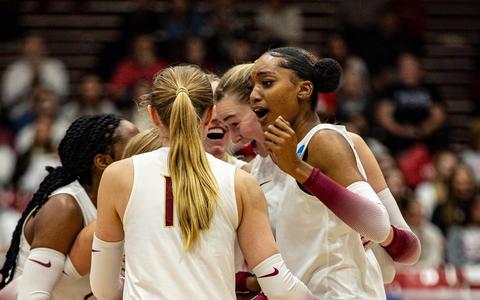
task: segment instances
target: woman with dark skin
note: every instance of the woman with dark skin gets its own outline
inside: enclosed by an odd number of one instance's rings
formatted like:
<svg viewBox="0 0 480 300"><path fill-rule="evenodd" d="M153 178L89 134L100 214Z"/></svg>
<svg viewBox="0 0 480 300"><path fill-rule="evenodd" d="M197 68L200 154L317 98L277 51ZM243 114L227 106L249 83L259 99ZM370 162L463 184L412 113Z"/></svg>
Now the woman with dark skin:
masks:
<svg viewBox="0 0 480 300"><path fill-rule="evenodd" d="M45 178L29 203L17 225L5 263L1 270L2 278L0 285L2 289L13 280L19 293L18 299L67 299L83 299L91 294L88 279L78 273L68 252L80 231L96 218L96 203L98 186L104 169L112 162L121 158L123 149L130 138L139 131L133 124L114 115L105 114L93 116L85 116L78 119L70 126L60 144L58 152L63 167L48 167L49 175Z"/></svg>
<svg viewBox="0 0 480 300"><path fill-rule="evenodd" d="M331 299L344 299L352 296L358 299L381 299L385 297L379 267L371 253L364 251L358 235L383 245L394 260L406 262L415 259L420 247L413 247L413 251L407 255L398 249L419 241L405 230L391 226L388 213L371 186L366 181L366 174L349 134L335 126L321 123L315 111L317 93L333 91L338 84L341 71L337 63L331 60L319 60L305 50L297 48L278 48L267 52L255 62L252 72L253 91L250 96L250 102L265 132L266 146L271 157L282 171L289 175L289 181L283 184L283 199L278 208L276 237L281 251L286 257L286 264L306 283L316 296ZM296 246L303 244L301 252Z"/></svg>

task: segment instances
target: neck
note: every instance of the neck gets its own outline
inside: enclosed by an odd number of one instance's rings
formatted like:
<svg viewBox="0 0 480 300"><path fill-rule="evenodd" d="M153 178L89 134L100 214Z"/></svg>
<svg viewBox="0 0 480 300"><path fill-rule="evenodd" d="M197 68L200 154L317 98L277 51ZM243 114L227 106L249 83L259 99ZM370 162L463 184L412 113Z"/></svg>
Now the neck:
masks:
<svg viewBox="0 0 480 300"><path fill-rule="evenodd" d="M297 141L301 141L310 130L317 125L321 123L321 122L318 116L315 112L309 109L304 111L303 111L298 115L296 119L292 124L292 128L295 132L297 136Z"/></svg>

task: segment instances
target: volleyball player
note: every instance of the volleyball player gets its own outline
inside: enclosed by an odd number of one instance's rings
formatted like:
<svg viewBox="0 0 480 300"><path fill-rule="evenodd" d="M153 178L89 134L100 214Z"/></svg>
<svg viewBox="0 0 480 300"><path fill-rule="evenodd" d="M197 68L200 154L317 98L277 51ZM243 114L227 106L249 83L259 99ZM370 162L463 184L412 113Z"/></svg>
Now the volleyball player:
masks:
<svg viewBox="0 0 480 300"><path fill-rule="evenodd" d="M319 60L303 49L288 47L269 50L255 62L252 72L253 89L250 98L251 105L265 131L266 146L275 163L290 176L283 189L283 200L280 204L277 216L277 241L288 266L306 283L316 296L328 299L385 299L379 267L371 253L364 250L358 234L383 245L393 258L397 258L398 245L408 246L416 240L408 231L391 225L387 211L367 181L366 173L352 142L346 133L335 126L321 123L315 111L317 92L331 92L337 87L341 71L340 66L332 60ZM296 251L301 240L306 246L304 251ZM418 252L418 247L412 251Z"/></svg>
<svg viewBox="0 0 480 300"><path fill-rule="evenodd" d="M407 230L410 234L410 243L403 244L404 248L398 248L394 251L390 251L396 261L407 264L411 264L415 263L419 256L419 244L418 240L411 231L403 218L393 197L388 189L383 176L375 159L375 158L362 138L351 133L347 133L353 142L363 164L370 183L387 209L392 224L402 229ZM252 117L253 113L249 108L248 98L237 92L233 93L229 92L226 97L216 97L217 112L226 122L232 132L232 138L242 140L245 142L254 141L253 145L262 145L263 131L251 129L258 125L258 121ZM262 189L267 188L266 194L269 205L269 210L272 203L271 199L277 199L281 189L274 188L275 184L281 176L276 165L268 158L261 158L258 156L253 162L253 168L251 171L257 178L261 182L263 182ZM373 250L382 268L382 273L384 282L389 282L393 279L395 272L394 264L391 257L378 244L373 246ZM242 76L238 76L239 72L228 71L224 76L228 74L238 74L235 76L230 76L229 82L234 86L240 87L240 91L248 89L250 79L249 76L249 69ZM270 213L270 220L275 224L275 216ZM246 68L240 65L232 69Z"/></svg>
<svg viewBox="0 0 480 300"><path fill-rule="evenodd" d="M242 250L253 269L264 292L271 299L312 299L311 293L286 267L278 252L268 222L267 211L262 192L252 176L232 166L205 153L202 138L211 117L212 91L206 75L200 70L191 66L181 66L164 69L155 79L148 109L152 122L169 136L169 146L112 164L106 171L100 184L98 207L98 218L92 250L91 284L94 294L100 299L109 299L122 294L119 281L120 261L124 248L126 273L123 295L124 299L235 299L234 286L233 253L234 242L237 234Z"/></svg>
<svg viewBox="0 0 480 300"><path fill-rule="evenodd" d="M0 289L14 279L19 299L87 299L92 296L88 277L79 274L67 253L81 229L96 219L96 204L98 185L104 169L112 162L121 158L122 151L129 138L138 132L133 124L114 115L106 114L93 116L85 116L78 119L71 124L60 144L58 151L62 166L54 168L48 167L49 174L43 181L22 215L15 230L5 263L1 270L2 278Z"/></svg>

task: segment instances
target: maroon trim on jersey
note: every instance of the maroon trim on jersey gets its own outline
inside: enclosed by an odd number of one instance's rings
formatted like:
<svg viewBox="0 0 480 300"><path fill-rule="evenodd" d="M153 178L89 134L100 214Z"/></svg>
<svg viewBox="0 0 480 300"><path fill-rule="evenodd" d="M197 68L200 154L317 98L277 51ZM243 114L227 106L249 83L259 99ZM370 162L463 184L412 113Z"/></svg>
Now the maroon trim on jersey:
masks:
<svg viewBox="0 0 480 300"><path fill-rule="evenodd" d="M172 226L174 225L173 218L173 214L174 210L172 182L171 177L165 177L166 182L164 183L166 184L165 199L166 203L165 208L165 225L168 226Z"/></svg>
<svg viewBox="0 0 480 300"><path fill-rule="evenodd" d="M50 268L51 266L51 261L46 262L48 263L43 262L30 258L29 259L29 260L38 264L46 268Z"/></svg>

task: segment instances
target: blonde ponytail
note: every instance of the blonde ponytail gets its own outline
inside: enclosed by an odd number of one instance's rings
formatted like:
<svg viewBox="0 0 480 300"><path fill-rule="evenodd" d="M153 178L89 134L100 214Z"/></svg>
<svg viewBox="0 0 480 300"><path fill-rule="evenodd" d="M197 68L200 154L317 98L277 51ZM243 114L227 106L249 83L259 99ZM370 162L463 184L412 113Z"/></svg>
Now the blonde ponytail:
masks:
<svg viewBox="0 0 480 300"><path fill-rule="evenodd" d="M219 193L217 182L211 170L204 148L200 132L201 119L213 105L213 96L211 86L205 73L195 66L177 66L167 68L161 71L155 78L149 103L156 109L161 121L169 130L169 143L170 147L168 161L168 167L172 182L174 205L184 244L185 250L193 249L199 240L201 231L208 230L214 215Z"/></svg>
<svg viewBox="0 0 480 300"><path fill-rule="evenodd" d="M173 189L174 201L179 223L181 228L184 239L184 245L187 250L192 248L199 239L200 231L209 229L216 205L218 193L218 189L216 180L213 175L210 168L199 131L200 117L198 116L186 91L180 91L177 95L172 107L169 129L170 135L170 147L168 165L173 184Z"/></svg>

